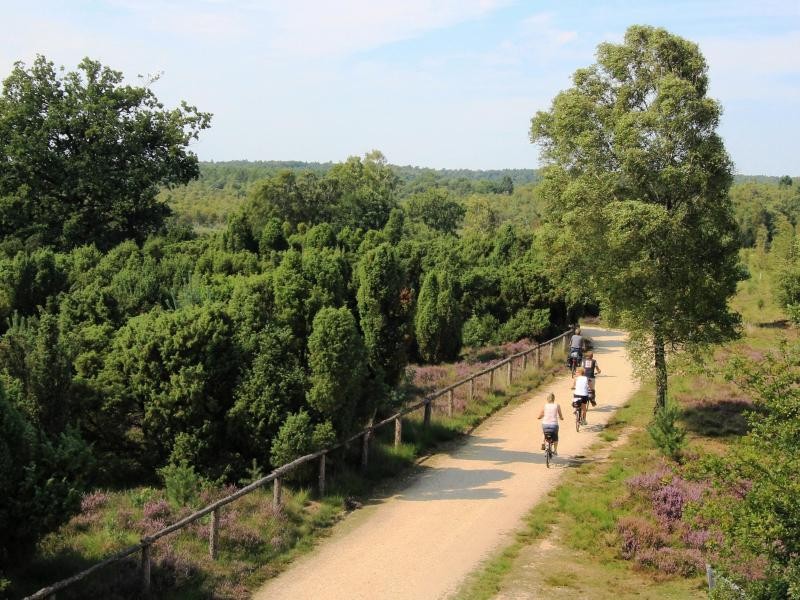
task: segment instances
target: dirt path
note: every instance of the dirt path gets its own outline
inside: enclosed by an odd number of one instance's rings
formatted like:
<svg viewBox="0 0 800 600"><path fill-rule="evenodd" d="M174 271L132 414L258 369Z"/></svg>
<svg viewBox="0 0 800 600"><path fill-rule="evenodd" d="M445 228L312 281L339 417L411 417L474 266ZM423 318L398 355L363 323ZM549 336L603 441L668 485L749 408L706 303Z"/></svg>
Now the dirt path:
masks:
<svg viewBox="0 0 800 600"><path fill-rule="evenodd" d="M595 340L595 356L604 374L597 379L598 406L589 412L589 426L576 434L570 406L572 380L567 374L519 405L502 411L475 430L464 443L424 461L421 473L412 479L407 487L388 499L356 511L335 528L333 536L260 589L254 597L259 600L388 599L436 599L451 596L465 577L496 549L508 544L526 512L554 485L562 469L591 445L609 416L631 396L637 386L624 350L624 334L616 331L585 327L583 332ZM547 392L553 391L565 417L560 430L561 441L554 468L546 469L541 444L540 426L536 418Z"/></svg>

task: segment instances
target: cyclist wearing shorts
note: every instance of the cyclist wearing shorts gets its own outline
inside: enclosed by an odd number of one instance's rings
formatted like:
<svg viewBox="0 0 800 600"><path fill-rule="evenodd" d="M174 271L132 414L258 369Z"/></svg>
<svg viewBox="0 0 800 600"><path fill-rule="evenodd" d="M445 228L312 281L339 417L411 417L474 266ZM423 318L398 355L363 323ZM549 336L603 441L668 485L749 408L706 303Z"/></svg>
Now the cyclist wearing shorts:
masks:
<svg viewBox="0 0 800 600"><path fill-rule="evenodd" d="M582 362L582 366L585 374L589 381L590 391L595 392L595 378L596 374L601 374L601 370L597 362L593 357L593 352L588 350ZM595 406L595 401L591 403ZM590 398L593 400L596 398Z"/></svg>
<svg viewBox="0 0 800 600"><path fill-rule="evenodd" d="M542 428L545 439L542 444L542 450L545 450L548 434L553 441L553 454L557 454L559 425L558 420L563 420L563 416L559 405L555 403L555 397L553 393L549 393L547 397L547 402L542 408L537 419L542 420Z"/></svg>
<svg viewBox="0 0 800 600"><path fill-rule="evenodd" d="M574 395L573 406L580 404L581 412L581 424L585 425L590 391L589 385L589 381L585 374L585 371L583 367L579 367L576 372L577 377L573 381L572 389L574 389Z"/></svg>
<svg viewBox="0 0 800 600"><path fill-rule="evenodd" d="M582 337L580 327L577 327L574 334L571 337L569 346L568 361L567 365L571 367L574 364L580 364L583 354L583 349L585 344L583 336ZM571 363L572 359L576 361L575 363Z"/></svg>

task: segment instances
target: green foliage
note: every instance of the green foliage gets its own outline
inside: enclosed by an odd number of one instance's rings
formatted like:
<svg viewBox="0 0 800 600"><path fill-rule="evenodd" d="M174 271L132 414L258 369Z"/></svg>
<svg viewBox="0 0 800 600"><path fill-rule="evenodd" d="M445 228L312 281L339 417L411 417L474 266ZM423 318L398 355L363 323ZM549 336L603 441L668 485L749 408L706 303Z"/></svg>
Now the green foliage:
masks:
<svg viewBox="0 0 800 600"><path fill-rule="evenodd" d="M713 478L722 492L706 509L708 518L716 522L725 534L721 550L722 566L726 574L743 588L748 598L777 598L794 597L800 589L800 483L796 475L800 469L800 392L796 384L800 371L800 346L796 342L766 355L762 360L734 358L728 368L728 374L755 402L754 410L746 415L749 431L725 458L707 460L707 476ZM745 570L748 564L759 564L765 576L754 580Z"/></svg>
<svg viewBox="0 0 800 600"><path fill-rule="evenodd" d="M231 438L246 455L255 456L266 463L269 442L277 433L280 426L289 414L300 409L303 403L306 387L306 375L295 348L296 344L290 330L269 325L259 334L255 357L249 369L244 372L242 381L236 389L234 404L228 415Z"/></svg>
<svg viewBox="0 0 800 600"><path fill-rule="evenodd" d="M365 398L364 382L367 374L365 347L353 316L347 308L329 308L324 308L315 316L312 332L308 339L308 360L310 371L310 388L307 395L308 404L325 420L331 421L341 435L346 434L358 425L356 416L364 413L362 402Z"/></svg>
<svg viewBox="0 0 800 600"><path fill-rule="evenodd" d="M6 319L15 312L25 316L36 314L38 308L47 305L48 299L52 299L67 288L66 274L62 265L57 264L56 256L50 249L39 249L32 252L19 252L12 258L0 258L0 331L4 331Z"/></svg>
<svg viewBox="0 0 800 600"><path fill-rule="evenodd" d="M188 434L200 444L193 462L196 466L213 464L219 458L216 452L223 438L224 416L232 404L232 384L237 372L237 353L233 341L231 320L219 305L211 304L203 307L190 307L172 312L154 311L132 319L118 331L98 382L103 392L102 411L108 419L108 434L133 443L137 456L145 464L162 463L170 456L179 431Z"/></svg>
<svg viewBox="0 0 800 600"><path fill-rule="evenodd" d="M595 65L574 72L572 88L557 95L549 111L537 113L532 122L531 139L541 145L545 167L542 194L546 198L548 223L540 240L554 278L569 295L568 301L580 302L587 293L599 298L650 352L657 374L657 405L666 403L667 372L664 348L715 342L735 336L738 316L729 312L727 302L742 275L737 263L738 239L728 189L732 181L731 162L716 131L721 113L719 104L706 96L708 81L706 62L696 45L662 29L634 25L627 30L623 44L600 44Z"/></svg>
<svg viewBox="0 0 800 600"><path fill-rule="evenodd" d="M311 453L335 443L336 437L332 424L328 421L314 425L309 414L305 410L289 415L272 443L271 454L273 467L277 467L290 462L300 457ZM308 475L309 468L300 475L295 474L291 476L301 478Z"/></svg>
<svg viewBox="0 0 800 600"><path fill-rule="evenodd" d="M677 422L680 416L680 410L672 401L663 407L659 407L656 411L652 423L648 426L648 431L652 439L658 448L667 456L672 459L677 461L681 459L683 451L686 445L686 430L678 425Z"/></svg>
<svg viewBox="0 0 800 600"><path fill-rule="evenodd" d="M436 363L456 357L461 346L461 318L455 281L447 272L434 270L426 274L419 296L415 318L415 332L420 355L427 362Z"/></svg>
<svg viewBox="0 0 800 600"><path fill-rule="evenodd" d="M161 226L170 209L156 200L159 186L185 183L198 175L197 158L186 147L209 123L210 115L185 104L173 110L165 110L149 87L124 86L122 74L87 58L78 65L78 70L61 75L45 57L37 56L30 68L18 61L4 84L0 104L0 161L6 166L0 182L0 237L12 236L29 243L69 248L91 242L105 249L127 238L142 239Z"/></svg>
<svg viewBox="0 0 800 600"><path fill-rule="evenodd" d="M203 478L199 476L192 465L185 460L181 460L177 464L171 463L157 470L164 484L167 497L176 507L180 507L192 505L195 503L204 484Z"/></svg>
<svg viewBox="0 0 800 600"><path fill-rule="evenodd" d="M0 491L3 501L0 506L0 565L23 560L41 535L54 529L67 520L77 510L81 494L88 479L92 477L94 463L89 449L75 429L67 429L50 440L37 431L7 399L2 385L0 385Z"/></svg>
<svg viewBox="0 0 800 600"><path fill-rule="evenodd" d="M450 234L455 234L466 212L461 204L451 199L450 195L446 190L439 188L432 188L423 192L414 195L409 198L405 208L411 220L420 222L435 230Z"/></svg>
<svg viewBox="0 0 800 600"><path fill-rule="evenodd" d="M489 313L482 315L473 315L463 323L461 335L464 345L470 347L478 347L490 344L496 340L500 327L500 323L498 319Z"/></svg>
<svg viewBox="0 0 800 600"><path fill-rule="evenodd" d="M357 267L355 279L358 287L356 295L360 325L363 332L370 367L382 383L388 386L394 386L399 380L407 361L404 337L407 329L407 307L403 303L402 291L403 287L402 273L396 251L389 245L384 243L365 253L361 258Z"/></svg>

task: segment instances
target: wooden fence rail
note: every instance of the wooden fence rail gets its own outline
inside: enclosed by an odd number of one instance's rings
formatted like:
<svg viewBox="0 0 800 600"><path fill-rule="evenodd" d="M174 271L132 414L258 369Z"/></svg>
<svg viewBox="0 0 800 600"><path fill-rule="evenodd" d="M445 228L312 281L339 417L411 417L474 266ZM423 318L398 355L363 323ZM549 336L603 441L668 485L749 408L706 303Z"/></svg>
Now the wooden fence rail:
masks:
<svg viewBox="0 0 800 600"><path fill-rule="evenodd" d="M327 454L357 441L361 441L361 467L367 468L370 442L376 430L389 424L394 423L394 446L402 444L402 417L423 408L423 423L427 427L430 423L433 404L438 399L446 396L448 400L447 411L448 416L453 416L455 391L462 386L469 386L469 401L477 398L476 379L489 375L488 392L495 387L495 371L506 366L506 385L511 385L515 371L513 362L518 359L522 360L521 372L527 369L530 355L535 355L534 365L541 368L544 359L542 350L546 348L549 358L553 358L556 346L560 341L565 351L569 340L571 329L552 339L521 352L510 356L487 368L472 374L468 377L435 392L355 434L335 445L301 457L277 468L268 475L160 530L149 536L142 537L139 543L122 550L104 560L69 578L55 583L25 598L24 600L55 599L57 592L74 584L100 569L138 553L140 557L140 571L143 590L148 594L150 586L151 547L158 539L182 529L206 515L212 514L209 536L209 553L212 559L217 558L219 529L219 511L223 507L269 483L273 483L273 502L279 507L282 501L282 480L285 475L300 466L319 459L319 472L318 481L320 494L324 494L325 486L326 458Z"/></svg>

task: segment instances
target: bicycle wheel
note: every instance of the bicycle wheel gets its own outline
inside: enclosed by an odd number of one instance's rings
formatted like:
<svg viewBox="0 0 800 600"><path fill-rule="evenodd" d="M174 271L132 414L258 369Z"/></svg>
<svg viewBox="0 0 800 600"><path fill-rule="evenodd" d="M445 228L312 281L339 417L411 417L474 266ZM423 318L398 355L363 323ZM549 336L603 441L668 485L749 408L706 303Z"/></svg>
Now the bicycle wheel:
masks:
<svg viewBox="0 0 800 600"><path fill-rule="evenodd" d="M574 411L575 417L575 422L576 432L580 432L581 418L581 408L579 407Z"/></svg>
<svg viewBox="0 0 800 600"><path fill-rule="evenodd" d="M546 459L546 465L549 469L552 456L552 444L548 443L546 447L545 453Z"/></svg>

